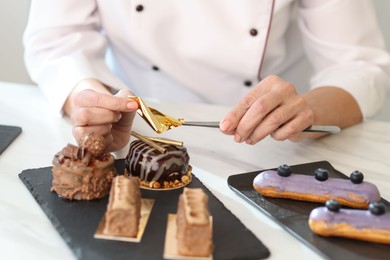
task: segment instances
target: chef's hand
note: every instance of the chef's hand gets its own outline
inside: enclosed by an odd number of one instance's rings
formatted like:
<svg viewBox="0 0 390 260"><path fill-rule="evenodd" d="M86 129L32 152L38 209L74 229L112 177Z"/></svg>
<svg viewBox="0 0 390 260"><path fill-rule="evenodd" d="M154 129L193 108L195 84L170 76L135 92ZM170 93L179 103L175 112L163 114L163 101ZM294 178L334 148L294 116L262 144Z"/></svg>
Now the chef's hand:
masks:
<svg viewBox="0 0 390 260"><path fill-rule="evenodd" d="M85 89L71 95L72 101L72 107L70 116L73 126L73 135L78 142L82 136L92 131L101 135L104 136L107 149L110 151L116 151L126 146L130 139L130 134L133 121L135 115L135 111L138 107L137 103L128 98L128 95L134 95L130 90L121 90L115 95L110 94L108 91L105 93L100 92L90 89ZM101 83L95 80L96 81L87 83L95 86Z"/></svg>
<svg viewBox="0 0 390 260"><path fill-rule="evenodd" d="M289 139L292 141L299 141L311 134L307 133L303 134L300 132L314 123L314 112L307 104L305 100L302 96L297 94L295 87L290 83L285 81L277 76L271 75L259 82L223 119L220 124L220 129L224 134L233 135L236 142L244 142L248 144L255 144L270 135L277 140L284 140ZM320 135L317 133L311 136Z"/></svg>

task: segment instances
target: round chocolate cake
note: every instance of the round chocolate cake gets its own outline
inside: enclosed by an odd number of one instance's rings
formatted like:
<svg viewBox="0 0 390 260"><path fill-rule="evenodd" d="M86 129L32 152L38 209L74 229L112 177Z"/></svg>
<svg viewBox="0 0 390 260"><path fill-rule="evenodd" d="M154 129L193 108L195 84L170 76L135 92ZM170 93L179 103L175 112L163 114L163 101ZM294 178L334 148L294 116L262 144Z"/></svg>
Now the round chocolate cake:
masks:
<svg viewBox="0 0 390 260"><path fill-rule="evenodd" d="M187 150L184 146L176 146L171 144L159 143L160 146L166 149L166 153L161 153L149 145L139 140L135 140L130 145L129 151L125 160L125 174L137 176L141 179L141 187L145 187L157 189L166 188L164 189L181 187L188 184L191 180L191 172L192 168L189 164L190 159Z"/></svg>
<svg viewBox="0 0 390 260"><path fill-rule="evenodd" d="M114 157L108 152L105 149L103 137L93 133L91 133L82 138L80 142L80 146L69 144L54 156L53 161L53 166L52 170L53 176L51 191L55 191L59 196L73 200L91 200L101 198L109 194L113 178L117 175L114 165Z"/></svg>

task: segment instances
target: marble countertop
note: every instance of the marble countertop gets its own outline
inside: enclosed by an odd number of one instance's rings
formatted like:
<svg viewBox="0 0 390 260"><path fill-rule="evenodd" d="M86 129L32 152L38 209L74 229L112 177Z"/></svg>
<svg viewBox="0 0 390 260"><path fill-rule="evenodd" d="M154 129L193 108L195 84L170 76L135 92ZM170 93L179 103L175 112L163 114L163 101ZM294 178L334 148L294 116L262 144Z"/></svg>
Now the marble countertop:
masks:
<svg viewBox="0 0 390 260"><path fill-rule="evenodd" d="M194 127L181 127L162 134L163 137L184 141L191 158L191 163L197 171L197 176L271 251L271 259L299 258L304 259L320 259L318 255L269 218L239 197L227 186L226 179L230 175L274 167L284 163L291 165L327 160L339 171L348 174L354 170L361 170L365 175L365 180L375 183L385 199L390 200L390 154L388 150L390 146L390 122L367 121L344 130L339 134L328 136L319 140L311 140L295 143L287 141L279 142L269 138L253 146L235 143L231 136L225 136L217 129ZM68 143L75 143L71 131L71 124L67 119L50 111L48 102L36 86L0 82L0 125L13 125L22 127L22 133L0 156L0 254L2 259L74 259L74 256L19 178L18 174L25 169L37 168L50 166L53 155ZM187 120L206 120L219 121L229 108L225 107L194 104L187 105L179 104L153 103L153 106L172 116L185 118ZM133 129L146 135L155 135L142 119L137 118ZM127 151L127 147L116 154L117 158L123 158Z"/></svg>

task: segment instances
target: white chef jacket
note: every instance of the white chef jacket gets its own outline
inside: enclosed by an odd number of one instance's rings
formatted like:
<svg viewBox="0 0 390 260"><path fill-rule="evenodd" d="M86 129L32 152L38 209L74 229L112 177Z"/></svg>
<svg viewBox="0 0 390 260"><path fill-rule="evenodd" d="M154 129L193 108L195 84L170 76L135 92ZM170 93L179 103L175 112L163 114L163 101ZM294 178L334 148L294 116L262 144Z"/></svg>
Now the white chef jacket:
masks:
<svg viewBox="0 0 390 260"><path fill-rule="evenodd" d="M371 0L242 0L138 0L116 1L100 0L32 0L28 24L24 36L25 60L30 76L41 88L55 108L60 112L69 93L81 79L94 78L115 89L130 88L139 96L167 101L201 102L228 105L233 105L261 79L270 74L280 75L294 67L304 52L312 67L308 88L330 85L340 87L351 93L358 103L365 117L373 116L381 107L386 96L387 86L390 86L390 58L384 47L384 41L378 26Z"/></svg>

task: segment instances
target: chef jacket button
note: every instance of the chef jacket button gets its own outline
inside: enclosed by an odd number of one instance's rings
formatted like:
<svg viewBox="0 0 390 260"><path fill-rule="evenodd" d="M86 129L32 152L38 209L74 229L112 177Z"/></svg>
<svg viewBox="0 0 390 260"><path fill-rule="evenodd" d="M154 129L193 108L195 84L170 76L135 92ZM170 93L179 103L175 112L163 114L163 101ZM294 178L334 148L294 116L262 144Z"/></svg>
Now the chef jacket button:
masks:
<svg viewBox="0 0 390 260"><path fill-rule="evenodd" d="M252 81L248 80L246 80L245 82L244 80L244 85L248 87L250 87L252 85Z"/></svg>
<svg viewBox="0 0 390 260"><path fill-rule="evenodd" d="M157 66L153 65L152 68L153 70L158 71L159 69Z"/></svg>
<svg viewBox="0 0 390 260"><path fill-rule="evenodd" d="M137 13L138 12L142 12L144 9L143 5L137 5L136 8Z"/></svg>
<svg viewBox="0 0 390 260"><path fill-rule="evenodd" d="M258 33L259 32L255 29L251 29L249 32L251 36L256 36Z"/></svg>

